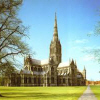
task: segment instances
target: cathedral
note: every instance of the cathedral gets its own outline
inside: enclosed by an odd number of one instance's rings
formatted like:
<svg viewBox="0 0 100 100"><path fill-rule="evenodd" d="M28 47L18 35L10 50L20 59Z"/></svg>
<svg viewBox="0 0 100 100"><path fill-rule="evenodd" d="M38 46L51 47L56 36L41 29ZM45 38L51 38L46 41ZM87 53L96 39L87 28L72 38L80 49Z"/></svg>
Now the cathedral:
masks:
<svg viewBox="0 0 100 100"><path fill-rule="evenodd" d="M86 85L86 71L85 66L82 72L79 71L77 67L76 61L72 60L74 59L67 61L69 62L62 62L62 54L61 49L62 49L60 41L58 35L57 22L57 18L55 13L54 31L53 35L53 39L51 40L50 49L49 58L45 60L40 60L34 59L29 55L24 58L24 68L16 75L16 79L14 75L11 76L11 80L9 84L11 86L15 85L16 83L16 86L82 86Z"/></svg>

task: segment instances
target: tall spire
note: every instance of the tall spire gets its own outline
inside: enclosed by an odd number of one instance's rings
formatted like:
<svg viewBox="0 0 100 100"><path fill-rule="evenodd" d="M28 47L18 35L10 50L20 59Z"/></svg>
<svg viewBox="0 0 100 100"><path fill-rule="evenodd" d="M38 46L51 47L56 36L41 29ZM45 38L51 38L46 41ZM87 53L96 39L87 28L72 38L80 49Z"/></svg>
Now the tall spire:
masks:
<svg viewBox="0 0 100 100"><path fill-rule="evenodd" d="M53 63L58 64L61 62L61 55L62 57L61 51L61 47L60 40L58 38L58 34L57 25L57 21L56 12L55 14L55 18L54 27L53 40L51 41L50 48L50 58L52 58Z"/></svg>
<svg viewBox="0 0 100 100"><path fill-rule="evenodd" d="M53 41L57 41L58 39L58 32L57 25L57 21L56 12L55 14L55 19L54 28Z"/></svg>
<svg viewBox="0 0 100 100"><path fill-rule="evenodd" d="M86 70L85 65L83 70L85 71Z"/></svg>

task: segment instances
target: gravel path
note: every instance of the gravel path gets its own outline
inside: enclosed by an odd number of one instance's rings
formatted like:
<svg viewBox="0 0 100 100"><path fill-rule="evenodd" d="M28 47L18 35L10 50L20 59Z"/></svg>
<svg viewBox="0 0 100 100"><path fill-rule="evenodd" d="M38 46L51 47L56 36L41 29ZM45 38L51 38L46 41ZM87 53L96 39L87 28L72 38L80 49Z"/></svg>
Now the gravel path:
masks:
<svg viewBox="0 0 100 100"><path fill-rule="evenodd" d="M97 99L93 93L90 88L90 86L88 86L86 90L83 94L78 100L97 100Z"/></svg>

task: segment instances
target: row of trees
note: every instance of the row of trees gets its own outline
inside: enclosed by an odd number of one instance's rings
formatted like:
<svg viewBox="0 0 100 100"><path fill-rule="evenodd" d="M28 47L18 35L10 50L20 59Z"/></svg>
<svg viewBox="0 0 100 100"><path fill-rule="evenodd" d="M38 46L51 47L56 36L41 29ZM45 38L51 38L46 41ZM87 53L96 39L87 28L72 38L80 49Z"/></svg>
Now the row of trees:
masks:
<svg viewBox="0 0 100 100"><path fill-rule="evenodd" d="M23 42L22 38L27 37L26 31L27 33L27 27L26 27L23 25L21 20L17 17L17 13L22 3L22 0L0 0L0 76L4 76L5 75L9 77L10 74L15 72L16 71L14 66L16 66L17 65L15 57L16 55L20 55L27 54L29 53L29 49L28 45L24 42Z"/></svg>

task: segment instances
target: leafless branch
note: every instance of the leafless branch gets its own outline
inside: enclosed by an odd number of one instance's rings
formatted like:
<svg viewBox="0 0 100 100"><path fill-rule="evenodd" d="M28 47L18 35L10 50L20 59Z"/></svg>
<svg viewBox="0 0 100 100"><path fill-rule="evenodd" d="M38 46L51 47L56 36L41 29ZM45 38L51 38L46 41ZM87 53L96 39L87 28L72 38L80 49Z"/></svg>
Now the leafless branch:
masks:
<svg viewBox="0 0 100 100"><path fill-rule="evenodd" d="M19 52L14 52L8 53L1 57L0 60L10 55L16 55L22 52L23 51L17 51Z"/></svg>
<svg viewBox="0 0 100 100"><path fill-rule="evenodd" d="M4 43L11 35L15 33L19 26L17 26L15 30L8 35L0 45L0 48Z"/></svg>
<svg viewBox="0 0 100 100"><path fill-rule="evenodd" d="M10 16L8 16L5 20L1 27L0 28L0 33L1 31L1 30L7 21Z"/></svg>

